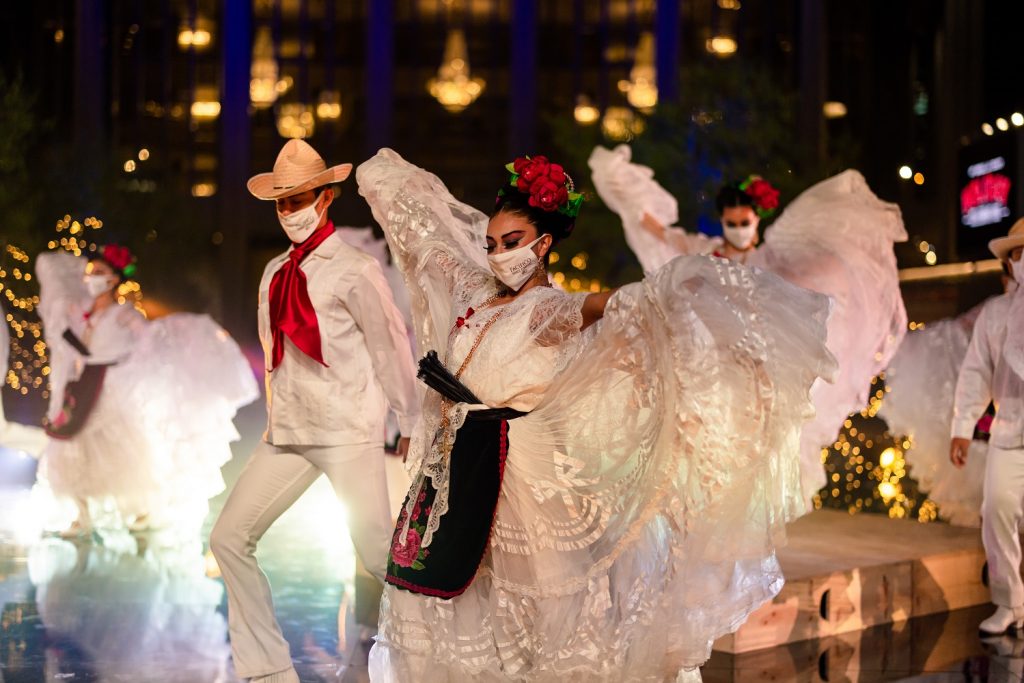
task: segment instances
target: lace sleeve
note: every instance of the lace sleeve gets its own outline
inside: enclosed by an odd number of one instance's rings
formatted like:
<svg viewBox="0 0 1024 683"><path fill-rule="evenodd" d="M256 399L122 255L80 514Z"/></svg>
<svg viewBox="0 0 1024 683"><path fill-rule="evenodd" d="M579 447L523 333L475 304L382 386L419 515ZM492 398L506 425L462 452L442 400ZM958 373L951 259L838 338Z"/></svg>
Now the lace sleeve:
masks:
<svg viewBox="0 0 1024 683"><path fill-rule="evenodd" d="M470 300L484 290L496 288L495 281L486 263L485 248L486 216L455 199L436 176L407 162L391 149L384 149L358 167L356 174L360 194L367 200L375 218L383 229L396 265L402 273L409 291L415 332L421 352L444 347L443 331L448 329L453 305Z"/></svg>
<svg viewBox="0 0 1024 683"><path fill-rule="evenodd" d="M544 347L553 347L570 346L581 337L581 330L583 322L582 308L588 295L584 293L568 294L559 290L552 289L541 291L542 300L532 309L529 329L535 343Z"/></svg>

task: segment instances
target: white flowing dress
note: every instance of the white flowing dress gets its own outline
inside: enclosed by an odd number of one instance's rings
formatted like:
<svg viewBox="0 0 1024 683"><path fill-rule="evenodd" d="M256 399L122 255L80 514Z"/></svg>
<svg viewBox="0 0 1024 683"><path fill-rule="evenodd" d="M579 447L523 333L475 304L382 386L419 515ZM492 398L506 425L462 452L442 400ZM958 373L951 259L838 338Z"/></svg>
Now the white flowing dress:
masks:
<svg viewBox="0 0 1024 683"><path fill-rule="evenodd" d="M51 402L49 416L52 421L61 410L65 385L79 376L85 363L111 363L92 413L79 433L67 440L51 439L41 458L40 476L56 497L89 501L97 511L115 511L117 515L96 522L118 524L139 515L149 515L152 525L198 529L207 513L207 500L225 489L220 467L231 458L230 443L240 438L232 421L238 409L259 397L259 389L249 364L233 339L207 315L174 314L149 322L129 304L117 304L85 320L90 301L82 280L86 260L62 253L44 253L37 258L36 269L41 288L39 309L50 354ZM81 355L61 335L70 328L91 352L87 358Z"/></svg>
<svg viewBox="0 0 1024 683"><path fill-rule="evenodd" d="M769 271L798 286L830 296L833 307L828 324L828 347L838 363L838 375L833 383L817 382L812 393L817 416L805 426L801 439L801 464L804 495L809 504L826 482L821 449L834 442L846 417L866 407L872 378L885 369L906 333L907 319L900 289L893 243L907 240L899 208L874 196L860 172L849 170L816 184L798 196L766 231L763 244L747 256L746 265ZM632 163L630 147L623 145L612 150L596 147L589 161L596 190L607 206L621 216L626 239L645 271L650 274L679 255L710 254L722 245L721 238L686 232L677 227L668 227L662 239L645 229L640 222L645 211L664 226L672 226L678 219L677 201L655 181L651 169Z"/></svg>
<svg viewBox="0 0 1024 683"><path fill-rule="evenodd" d="M921 488L938 506L940 516L954 525L980 527L987 442L972 440L965 469L956 469L949 460L950 429L953 419L955 391L961 366L966 355L972 332L983 302L960 316L928 323L924 327L907 335L886 371L887 392L878 415L884 419L894 435L911 437L911 448L904 454L912 476L918 481Z"/></svg>
<svg viewBox="0 0 1024 683"><path fill-rule="evenodd" d="M487 405L529 411L509 424L507 461L489 545L478 573L464 593L450 600L424 596L388 585L382 598L378 639L371 653L370 672L374 683L642 681L693 680L716 638L737 628L753 610L776 594L784 581L774 552L788 521L802 512L797 444L802 423L812 415L809 392L815 379L833 372L833 361L824 344L828 299L740 265L702 257L682 258L643 281L622 288L610 299L603 320L581 332L583 296L538 286L500 308L484 306L499 286L486 264L484 245L487 217L453 198L439 179L386 149L357 168L358 187L384 229L397 265L406 276L421 353L434 348L453 372L463 363L487 321L500 315L478 346L461 379ZM421 543L427 547L447 507L448 457L440 437L440 398L430 391L411 448L414 488L428 475L438 492ZM459 428L469 406L456 404L450 430ZM453 323L471 307L476 309L462 328Z"/></svg>

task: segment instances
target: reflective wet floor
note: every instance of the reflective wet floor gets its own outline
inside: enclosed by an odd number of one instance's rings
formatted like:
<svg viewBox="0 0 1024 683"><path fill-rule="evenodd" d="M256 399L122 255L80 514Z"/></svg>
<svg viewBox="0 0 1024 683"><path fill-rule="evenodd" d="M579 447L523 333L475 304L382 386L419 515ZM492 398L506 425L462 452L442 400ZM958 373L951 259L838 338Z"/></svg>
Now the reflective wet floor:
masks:
<svg viewBox="0 0 1024 683"><path fill-rule="evenodd" d="M0 683L78 682L234 683L228 640L224 588L201 538L182 539L158 532L133 536L122 531L79 542L38 538L29 491L35 465L9 452L0 455L0 586ZM992 609L981 607L875 628L857 634L736 656L716 653L703 671L707 683L758 681L836 681L1019 682L1024 674L1024 639L1006 638L984 644L977 636L977 625ZM355 623L365 607L354 600L356 567L345 524L345 512L322 479L267 533L258 553L273 586L277 613L302 682L366 682L366 632ZM229 484L235 479L259 431L260 412L254 408L242 418L249 437L237 445L235 458L224 470ZM213 501L211 519L223 502L223 496Z"/></svg>

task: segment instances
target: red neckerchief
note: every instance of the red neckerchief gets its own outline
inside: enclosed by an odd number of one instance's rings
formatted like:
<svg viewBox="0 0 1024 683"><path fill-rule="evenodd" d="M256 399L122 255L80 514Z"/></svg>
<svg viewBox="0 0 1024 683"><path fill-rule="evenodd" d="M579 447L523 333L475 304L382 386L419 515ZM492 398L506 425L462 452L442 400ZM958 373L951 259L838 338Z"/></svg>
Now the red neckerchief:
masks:
<svg viewBox="0 0 1024 683"><path fill-rule="evenodd" d="M300 244L294 244L287 259L271 280L269 295L270 320L272 335L272 370L276 369L282 361L284 353L284 339L286 335L304 353L326 367L322 353L318 320L307 290L307 279L300 267L302 261L336 231L333 224L330 220Z"/></svg>

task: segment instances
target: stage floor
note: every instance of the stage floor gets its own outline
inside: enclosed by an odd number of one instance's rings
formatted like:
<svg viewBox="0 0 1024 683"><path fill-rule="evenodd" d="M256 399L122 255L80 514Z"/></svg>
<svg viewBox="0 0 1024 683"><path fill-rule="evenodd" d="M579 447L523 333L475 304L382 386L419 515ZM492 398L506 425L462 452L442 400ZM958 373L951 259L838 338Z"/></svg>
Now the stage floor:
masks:
<svg viewBox="0 0 1024 683"><path fill-rule="evenodd" d="M0 683L36 683L42 681L160 683L235 683L228 644L223 588L199 538L187 543L153 534L137 539L125 534L106 534L102 544L41 540L26 532L32 525L26 517L30 474L12 476L11 453L0 453L5 482L19 482L0 491ZM707 683L750 681L1023 681L1024 640L1005 640L986 646L977 638L977 625L991 610L987 605L915 618L911 604L896 622L849 630L754 652L716 652L703 671ZM268 532L260 548L261 561L273 585L277 613L303 682L367 682L366 652L356 626L353 581L355 563L341 508L322 479ZM822 557L831 557L828 572L858 572L879 564L879 552L888 552L886 563L914 562L920 548L927 547L931 556L977 552L970 533L939 526L905 525L878 517L819 514L797 524L782 562L791 574L791 586L815 596L805 583L823 575ZM247 435L224 472L230 486L255 442L260 415L255 409L245 416L242 432ZM848 619L842 597L837 590L828 607ZM907 589L887 578L883 583L893 595ZM211 518L222 504L223 497L214 500ZM861 596L870 580L859 582Z"/></svg>

